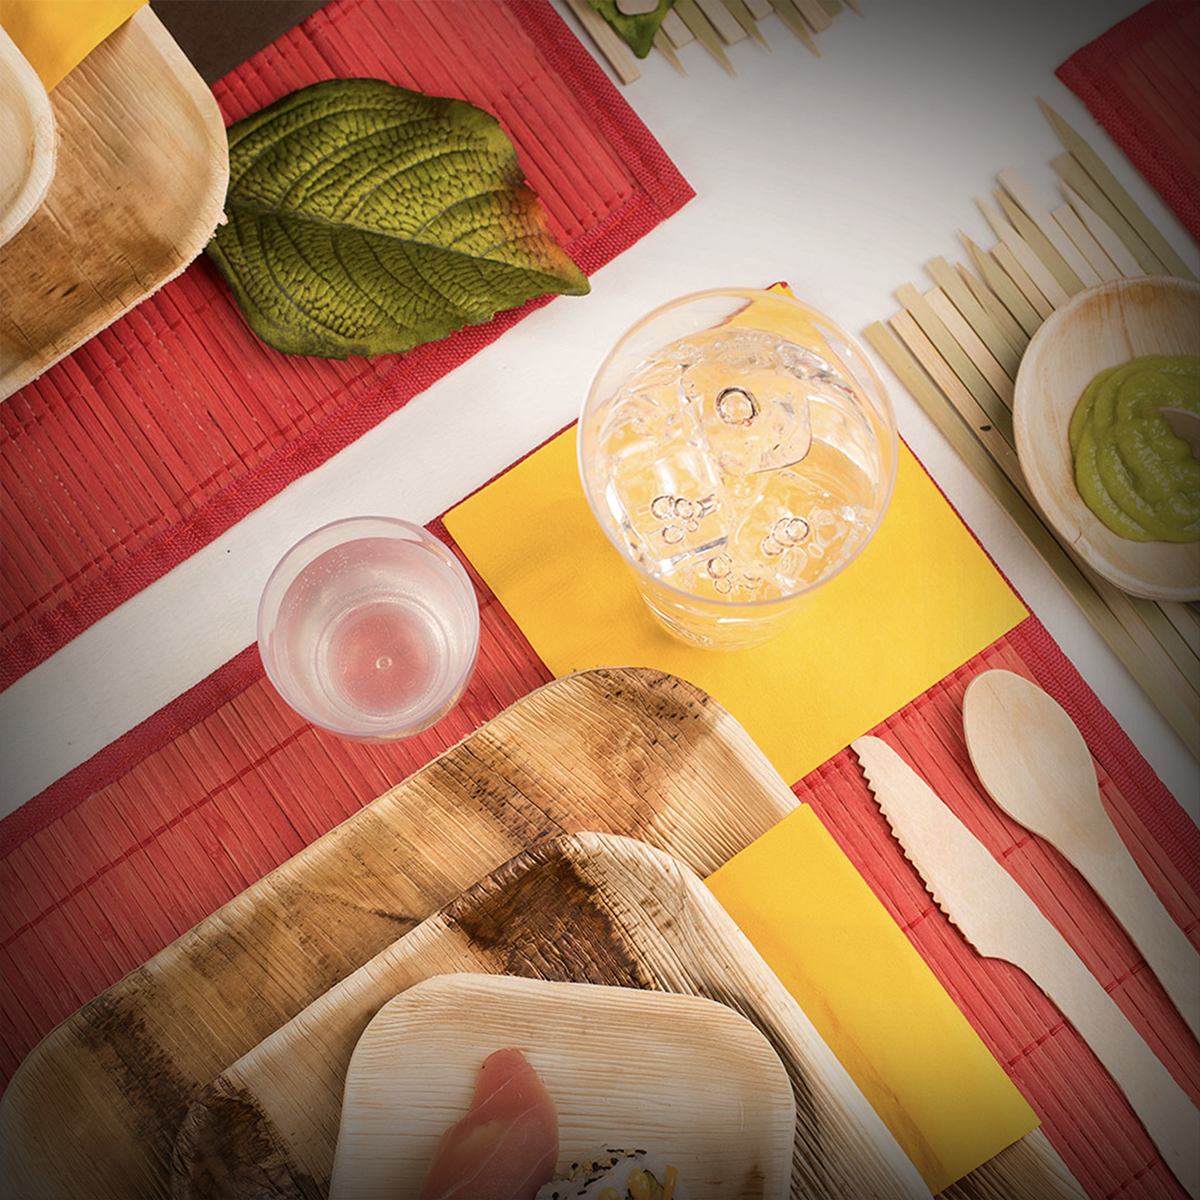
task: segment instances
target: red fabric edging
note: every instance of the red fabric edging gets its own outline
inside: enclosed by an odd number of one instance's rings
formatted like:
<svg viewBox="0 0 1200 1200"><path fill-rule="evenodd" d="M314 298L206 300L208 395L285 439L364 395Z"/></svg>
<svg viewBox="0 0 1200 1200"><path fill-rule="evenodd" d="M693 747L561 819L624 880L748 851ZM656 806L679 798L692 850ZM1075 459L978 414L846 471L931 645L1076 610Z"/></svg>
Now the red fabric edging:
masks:
<svg viewBox="0 0 1200 1200"><path fill-rule="evenodd" d="M1055 71L1057 77L1081 99L1196 240L1200 241L1200 75L1200 4L1195 0L1154 0L1075 53Z"/></svg>
<svg viewBox="0 0 1200 1200"><path fill-rule="evenodd" d="M0 959L6 994L0 1016L0 1079L6 1080L50 1028L252 883L551 677L487 585L467 561L480 600L482 633L479 663L464 700L443 722L413 740L385 745L354 743L322 734L287 709L264 677L255 647L249 647L207 679L0 823L0 866L5 902L0 908ZM1010 820L984 795L970 767L961 727L961 698L970 679L988 668L1013 669L1043 686L1074 718L1099 765L1100 787L1114 821L1157 894L1194 944L1200 943L1200 834L1033 614L1025 621L872 731L897 747L1027 889L1193 1099L1200 1099L1200 1049L1138 953L1090 888L1056 852ZM935 906L896 844L850 750L845 750L792 786L797 797L812 806L1043 1120L1046 1134L1090 1195L1160 1200L1183 1195L1124 1099L1077 1034L1025 975L1003 963L981 959ZM442 520L429 527L453 546Z"/></svg>
<svg viewBox="0 0 1200 1200"><path fill-rule="evenodd" d="M405 355L343 362L282 356L253 338L211 265L202 257L180 276L0 406L3 480L0 533L10 553L0 590L0 691L96 621L201 548L287 485L319 465L552 298L543 297ZM370 74L436 94L461 96L494 112L510 134L554 232L589 276L671 214L694 194L657 142L546 0L508 0L466 5L393 4L383 0L334 0L215 85L214 92L230 123L296 88L323 78Z"/></svg>

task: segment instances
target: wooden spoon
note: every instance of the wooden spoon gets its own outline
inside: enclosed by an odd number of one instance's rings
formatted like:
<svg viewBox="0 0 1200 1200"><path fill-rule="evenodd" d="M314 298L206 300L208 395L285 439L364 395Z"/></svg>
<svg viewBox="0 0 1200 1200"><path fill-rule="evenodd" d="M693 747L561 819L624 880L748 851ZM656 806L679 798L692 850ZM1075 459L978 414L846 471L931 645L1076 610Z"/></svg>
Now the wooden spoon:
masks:
<svg viewBox="0 0 1200 1200"><path fill-rule="evenodd" d="M993 670L980 675L968 686L964 700L964 726L970 759L987 792L1006 813L1057 848L1081 873L1128 933L1194 1034L1200 1038L1200 957L1149 886L1104 809L1091 756L1084 739L1066 712L1040 687L1009 671Z"/></svg>
<svg viewBox="0 0 1200 1200"><path fill-rule="evenodd" d="M1189 444L1193 457L1200 459L1200 415L1187 409L1164 406L1157 409L1167 422L1175 435Z"/></svg>

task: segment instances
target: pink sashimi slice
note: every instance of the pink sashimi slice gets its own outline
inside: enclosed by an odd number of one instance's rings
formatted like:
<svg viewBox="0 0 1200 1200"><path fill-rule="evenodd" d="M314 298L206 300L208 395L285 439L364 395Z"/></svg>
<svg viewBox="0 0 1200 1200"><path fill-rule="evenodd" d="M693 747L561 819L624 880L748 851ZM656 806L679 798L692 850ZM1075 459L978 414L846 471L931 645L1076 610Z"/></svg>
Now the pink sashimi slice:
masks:
<svg viewBox="0 0 1200 1200"><path fill-rule="evenodd" d="M519 1050L508 1048L491 1053L482 1064L469 1111L440 1137L418 1200L533 1200L539 1188L553 1178L558 1155L558 1123L555 1107L539 1076Z"/></svg>

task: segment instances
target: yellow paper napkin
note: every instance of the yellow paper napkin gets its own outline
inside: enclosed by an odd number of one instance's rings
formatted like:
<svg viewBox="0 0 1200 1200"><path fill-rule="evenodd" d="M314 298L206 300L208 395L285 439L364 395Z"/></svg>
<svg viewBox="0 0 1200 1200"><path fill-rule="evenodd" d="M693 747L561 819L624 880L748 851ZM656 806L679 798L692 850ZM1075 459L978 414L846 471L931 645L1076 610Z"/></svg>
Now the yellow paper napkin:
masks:
<svg viewBox="0 0 1200 1200"><path fill-rule="evenodd" d="M600 665L640 665L671 672L705 689L743 725L787 782L796 781L932 686L1024 619L1026 610L911 454L902 446L895 493L881 528L857 561L816 593L787 632L761 647L735 652L704 651L675 640L659 627L640 600L632 574L601 532L581 492L572 427L447 514L446 527L556 677ZM1037 1123L1022 1098L810 810L800 809L713 876L714 892L798 1000L935 1192L1016 1140ZM894 1007L877 1004L884 991L873 966L884 968Z"/></svg>
<svg viewBox="0 0 1200 1200"><path fill-rule="evenodd" d="M148 1L146 0L0 0L0 23L29 62L48 91L55 86L98 45Z"/></svg>
<svg viewBox="0 0 1200 1200"><path fill-rule="evenodd" d="M1038 1118L915 949L809 807L803 805L709 877L707 885L801 1007L935 1194L1037 1127Z"/></svg>
<svg viewBox="0 0 1200 1200"><path fill-rule="evenodd" d="M573 427L449 512L445 525L555 676L603 665L644 666L668 671L706 690L741 723L787 782L796 781L929 688L1021 621L1027 612L913 456L902 446L895 493L882 525L859 559L817 592L786 633L758 648L719 653L685 645L661 630L640 599L631 573L599 528L583 496L575 459L575 432Z"/></svg>

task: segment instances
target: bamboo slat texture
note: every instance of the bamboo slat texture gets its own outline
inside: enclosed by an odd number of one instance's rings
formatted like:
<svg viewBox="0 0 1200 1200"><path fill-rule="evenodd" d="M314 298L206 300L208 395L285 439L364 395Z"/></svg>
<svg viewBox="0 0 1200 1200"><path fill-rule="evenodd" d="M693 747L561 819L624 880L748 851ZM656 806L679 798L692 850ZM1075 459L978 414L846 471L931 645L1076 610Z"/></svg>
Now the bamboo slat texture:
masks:
<svg viewBox="0 0 1200 1200"><path fill-rule="evenodd" d="M1124 1100L1077 1033L1024 974L979 956L935 905L892 836L850 750L788 788L725 710L685 681L649 670L606 668L538 686L534 663L513 687L513 668L531 653L491 596L482 594L486 636L477 678L450 727L401 745L401 754L441 754L410 775L394 749L326 738L291 714L262 680L213 699L210 715L167 731L168 744L141 756L130 746L115 782L83 782L83 798L59 797L51 824L19 841L0 862L6 904L0 908L4 1075L26 1060L3 1096L3 1137L29 1140L10 1124L18 1110L63 1151L51 1160L88 1166L82 1193L95 1200L103 1172L121 1194L162 1195L176 1131L196 1093L240 1056L473 882L545 839L588 830L637 837L705 876L802 802L810 805L1038 1113L1047 1139L1087 1194L1158 1200L1183 1196ZM1200 1098L1197 1045L1158 981L1103 904L1063 858L1003 815L980 790L963 741L962 704L966 686L980 671L1004 668L1040 682L1065 706L1094 752L1106 806L1145 876L1194 946L1198 939L1200 856L1196 831L1033 616L879 727L1024 886L1193 1099ZM956 1200L1051 1196L1005 1177L1046 1166L1031 1136L947 1191ZM496 954L519 905L482 930Z"/></svg>
<svg viewBox="0 0 1200 1200"><path fill-rule="evenodd" d="M201 251L221 218L229 171L227 143L221 113L211 93L148 4L96 49L52 91L58 143L53 176L45 201L5 248L0 284L0 398L7 397L184 270ZM101 187L121 196L121 203L107 206L96 203Z"/></svg>
<svg viewBox="0 0 1200 1200"><path fill-rule="evenodd" d="M1130 597L1096 574L1059 540L1035 504L1017 459L1012 420L1013 387L1023 352L1040 325L1056 308L1087 287L1116 278L1158 274L1194 280L1194 276L1089 144L1044 102L1039 102L1066 149L1053 163L1066 202L1051 210L1015 169L1001 170L993 198L977 201L998 241L987 251L960 232L969 260L952 265L940 256L924 265L933 287L925 291L910 283L895 290L901 309L885 322L873 322L863 334L1021 530L1194 755L1200 758L1200 610L1196 603L1158 602Z"/></svg>
<svg viewBox="0 0 1200 1200"><path fill-rule="evenodd" d="M7 553L0 579L0 689L8 686L94 622L218 536L272 495L346 446L546 301L542 298L404 354L342 361L281 355L253 336L211 264L203 258L0 404L0 533ZM474 4L395 4L382 0L333 0L223 78L212 88L226 120L235 121L295 89L333 74L368 75L437 95L465 98L495 114L516 145L523 171L542 202L555 235L587 275L623 251L692 197L692 190L548 0L504 0Z"/></svg>
<svg viewBox="0 0 1200 1200"><path fill-rule="evenodd" d="M765 30L784 28L801 40L816 57L821 55L815 36L831 26L833 19L848 8L862 18L863 12L856 0L676 0L656 35L652 47L685 75L687 62L680 52L698 42L729 74L737 75L737 65L726 50L750 38L769 49L762 22L771 16L779 19L765 26ZM566 0L569 7L618 78L625 85L641 77L638 57L587 0Z"/></svg>
<svg viewBox="0 0 1200 1200"><path fill-rule="evenodd" d="M322 1194L329 1186L350 1059L368 1021L391 999L434 977L467 972L613 986L703 997L737 1011L759 1029L783 1063L796 1101L796 1120L785 1145L792 1195L833 1198L874 1194L916 1200L928 1194L915 1171L802 1011L692 871L641 841L585 832L545 844L515 859L392 945L233 1065L196 1099L184 1121L174 1162L191 1187L177 1190L183 1200L201 1200L212 1157L239 1163L264 1161L265 1154L229 1154L250 1130L272 1129L278 1152L296 1178L312 1177ZM642 1107L685 1108L688 1070L685 1064L668 1080L652 1069L654 1054L639 1055L633 1046L617 1077L624 1097L611 1097L616 1112L635 1122ZM461 1041L487 1036L496 1012L484 996L456 1030ZM765 1196L762 1177L748 1176L745 1188L689 1186L691 1194L751 1199ZM594 1108L606 1107L604 1070L593 1066L587 1085ZM543 1029L533 1040L551 1050L553 1017L544 1007L528 1018ZM630 1062L644 1068L651 1087L630 1091ZM609 1036L619 1027L616 1013L592 1012ZM432 1079L418 1102L435 1106L440 1086ZM662 1145L660 1138L641 1133L636 1144ZM715 1035L697 1021L689 1036ZM729 1142L740 1136L731 1123L722 1131ZM581 1154L609 1139L602 1137L576 1149ZM543 1077L553 1094L552 1058ZM455 1056L443 1053L438 1078ZM215 1141L225 1154L206 1153ZM692 1058L709 1054L697 1043ZM754 1130L739 1133L749 1144ZM642 1029L654 1026L642 1013Z"/></svg>

